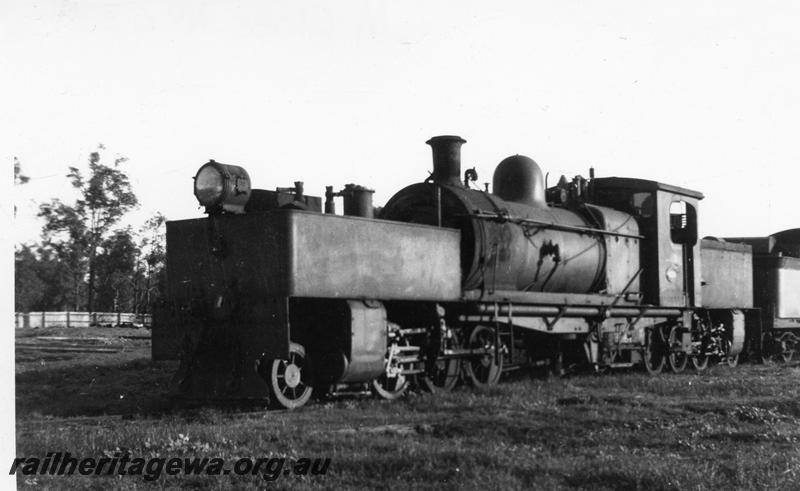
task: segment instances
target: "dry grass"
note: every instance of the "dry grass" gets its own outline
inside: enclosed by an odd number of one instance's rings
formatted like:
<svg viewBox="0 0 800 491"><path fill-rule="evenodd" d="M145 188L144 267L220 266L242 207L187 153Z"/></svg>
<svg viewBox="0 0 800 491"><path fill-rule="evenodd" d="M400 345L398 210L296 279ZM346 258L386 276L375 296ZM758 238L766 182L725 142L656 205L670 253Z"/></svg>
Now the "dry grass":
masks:
<svg viewBox="0 0 800 491"><path fill-rule="evenodd" d="M18 477L20 487L85 488L169 488L272 487L306 489L351 487L547 489L800 489L800 367L780 365L717 367L707 372L653 377L633 372L555 379L532 378L522 373L483 394L464 387L446 395L415 394L394 403L356 398L315 404L295 412L266 412L257 407L222 407L188 408L174 405L168 395L169 380L176 365L149 361L146 343L133 339L129 350L113 354L94 354L51 361L17 360L17 446L19 455L43 455L47 451L70 451L73 455L98 456L124 449L136 457L216 456L231 459L242 457L332 457L327 476L286 477L269 484L257 476L163 476L153 484L134 476L100 477Z"/></svg>

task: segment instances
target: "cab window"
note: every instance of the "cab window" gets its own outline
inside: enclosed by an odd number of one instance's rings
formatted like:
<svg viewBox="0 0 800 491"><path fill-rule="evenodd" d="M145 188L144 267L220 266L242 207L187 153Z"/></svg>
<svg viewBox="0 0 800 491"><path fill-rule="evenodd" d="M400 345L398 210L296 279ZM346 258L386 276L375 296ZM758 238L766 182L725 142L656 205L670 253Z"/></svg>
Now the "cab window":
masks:
<svg viewBox="0 0 800 491"><path fill-rule="evenodd" d="M696 211L694 207L684 201L678 200L672 202L669 209L670 229L670 233L672 242L678 244L694 245L697 241L697 220Z"/></svg>

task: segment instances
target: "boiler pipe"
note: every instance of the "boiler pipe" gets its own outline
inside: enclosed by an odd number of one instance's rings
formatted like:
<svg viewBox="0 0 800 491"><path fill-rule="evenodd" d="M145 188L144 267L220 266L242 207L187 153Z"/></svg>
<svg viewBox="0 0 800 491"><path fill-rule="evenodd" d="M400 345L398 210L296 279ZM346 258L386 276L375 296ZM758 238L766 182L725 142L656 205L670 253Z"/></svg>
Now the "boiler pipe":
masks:
<svg viewBox="0 0 800 491"><path fill-rule="evenodd" d="M602 307L566 306L560 307L556 306L514 305L510 308L508 305L480 304L475 307L479 313L488 314L526 316L551 316L574 317L601 317L607 315L611 317L632 317L641 315L645 317L676 317L681 315L681 311L677 309L651 308L645 307L616 307L612 308Z"/></svg>

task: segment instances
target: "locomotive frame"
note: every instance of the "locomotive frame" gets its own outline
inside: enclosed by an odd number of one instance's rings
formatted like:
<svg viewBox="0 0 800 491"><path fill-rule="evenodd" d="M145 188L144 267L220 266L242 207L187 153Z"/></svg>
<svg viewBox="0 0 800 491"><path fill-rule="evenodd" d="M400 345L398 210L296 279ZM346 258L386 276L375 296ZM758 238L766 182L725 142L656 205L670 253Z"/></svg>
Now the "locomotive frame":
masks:
<svg viewBox="0 0 800 491"><path fill-rule="evenodd" d="M177 390L186 397L212 399L258 398L288 409L303 406L313 394L369 388L382 398L397 399L414 382L431 391L451 390L462 377L478 388L496 384L504 372L530 364L546 364L559 373L579 359L596 371L642 364L651 373L707 367L710 359L736 365L740 354L758 360L766 349L790 360L800 339L800 298L796 289L800 274L800 234L790 231L763 239L700 240L697 233L701 193L654 181L615 177L565 180L546 190L538 164L519 154L502 161L495 172L493 192L470 189L474 168L461 177L460 136L432 137L433 171L429 179L397 192L374 219L370 189L350 184L338 193L327 187L323 214L321 198L304 195L302 182L274 191L251 189L246 170L209 161L195 176L195 193L208 217L167 223L167 297L153 319L153 358L180 358ZM334 197L343 196L345 216L335 214Z"/></svg>

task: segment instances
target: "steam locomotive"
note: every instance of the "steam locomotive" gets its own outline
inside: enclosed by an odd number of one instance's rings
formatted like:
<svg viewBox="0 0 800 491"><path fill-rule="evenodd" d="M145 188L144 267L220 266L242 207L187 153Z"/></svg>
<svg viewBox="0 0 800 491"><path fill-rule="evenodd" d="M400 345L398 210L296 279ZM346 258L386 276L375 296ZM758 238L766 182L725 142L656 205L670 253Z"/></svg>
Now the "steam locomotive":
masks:
<svg viewBox="0 0 800 491"><path fill-rule="evenodd" d="M399 398L413 382L431 391L451 390L462 378L477 387L494 386L504 372L527 365L545 365L558 372L578 362L597 371L642 365L651 373L705 368L710 362L737 363L740 357L776 356L791 360L800 339L800 228L758 238L699 239L697 223L700 192L654 181L616 177L562 178L550 188L534 160L518 154L504 159L495 169L492 189L475 189L476 170L461 171L461 137L437 136L428 141L433 153L433 171L426 180L398 191L376 215L371 190L351 183L338 192L327 186L324 198L305 195L302 182L273 191L252 188L245 169L210 161L201 167L194 178L194 192L207 217L167 222L167 296L153 323L153 357L181 359L176 388L187 397L219 399L264 398L280 408L302 407L315 394L368 389L387 399ZM334 213L337 197L343 198L344 215Z"/></svg>

